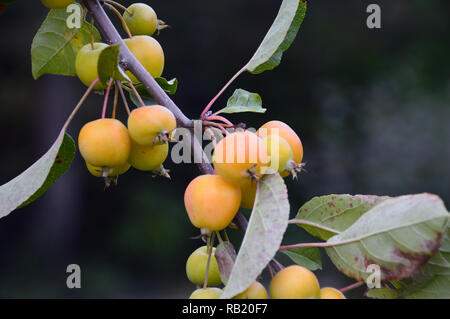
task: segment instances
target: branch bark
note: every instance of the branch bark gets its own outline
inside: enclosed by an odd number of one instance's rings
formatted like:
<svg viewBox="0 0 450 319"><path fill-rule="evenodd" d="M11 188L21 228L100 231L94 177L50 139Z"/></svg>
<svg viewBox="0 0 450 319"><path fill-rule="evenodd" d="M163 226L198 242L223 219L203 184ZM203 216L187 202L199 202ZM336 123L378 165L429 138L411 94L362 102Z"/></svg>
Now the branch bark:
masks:
<svg viewBox="0 0 450 319"><path fill-rule="evenodd" d="M179 126L191 129L194 125L194 120L189 119L164 91L131 52L125 44L123 40L109 18L98 0L83 0L83 2L95 20L100 31L108 43L121 46L120 56L121 66L126 69L132 72L142 83L159 104L168 108L175 116ZM207 158L199 141L192 134L192 148L194 160L200 162L199 167L200 171L205 174L214 174L213 166L205 161ZM248 222L242 214L238 213L234 221L243 232L246 232ZM273 265L278 269L277 265Z"/></svg>
<svg viewBox="0 0 450 319"><path fill-rule="evenodd" d="M178 126L191 129L194 125L194 120L189 119L171 99L130 51L109 18L98 0L83 0L83 2L96 22L107 43L121 46L120 55L120 63L123 68L132 72L138 78L148 91L160 105L167 107L173 113L177 120ZM212 167L207 161L207 157L202 148L201 144L191 132L192 147L194 162L199 163L200 170L205 174L212 174L214 171Z"/></svg>

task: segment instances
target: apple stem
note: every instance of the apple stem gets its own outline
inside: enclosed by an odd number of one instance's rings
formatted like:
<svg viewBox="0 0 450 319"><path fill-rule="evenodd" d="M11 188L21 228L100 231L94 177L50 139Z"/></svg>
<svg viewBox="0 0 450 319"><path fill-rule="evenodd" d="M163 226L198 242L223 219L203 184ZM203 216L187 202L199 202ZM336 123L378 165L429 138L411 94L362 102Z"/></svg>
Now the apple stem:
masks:
<svg viewBox="0 0 450 319"><path fill-rule="evenodd" d="M204 282L203 287L204 289L207 288L208 278L209 271L211 260L213 249L214 242L215 236L214 238L215 233L214 232L209 235L208 236L208 240L207 249L208 257L206 269Z"/></svg>
<svg viewBox="0 0 450 319"><path fill-rule="evenodd" d="M113 6L108 3L103 4L109 9L115 13L116 15L121 21L130 39L133 37L127 24L123 17L117 9Z"/></svg>
<svg viewBox="0 0 450 319"><path fill-rule="evenodd" d="M119 3L115 1L109 0L105 0L103 1L109 4L113 5L119 8L120 8L126 12L131 15L133 15L133 13L129 11L126 7Z"/></svg>
<svg viewBox="0 0 450 319"><path fill-rule="evenodd" d="M122 86L119 80L116 80L116 85L118 88L122 99L125 107L128 114L129 116L131 113L127 100L123 91Z"/></svg>
<svg viewBox="0 0 450 319"><path fill-rule="evenodd" d="M118 96L119 92L117 84L115 84L114 87L115 87L114 102L112 117L114 120L116 117L116 113L118 100Z"/></svg>
<svg viewBox="0 0 450 319"><path fill-rule="evenodd" d="M141 106L144 106L145 104L140 95L136 89L132 82L129 82L129 84L133 91L136 96L141 104Z"/></svg>
<svg viewBox="0 0 450 319"><path fill-rule="evenodd" d="M96 84L97 84L99 80L97 77L89 86L77 105L76 106L66 121L63 127L63 128L67 128L67 127L72 120L79 109L84 103Z"/></svg>
<svg viewBox="0 0 450 319"><path fill-rule="evenodd" d="M215 102L222 94L232 83L235 79L247 69L247 63L243 68L238 71L226 84L219 92L208 104L202 112L200 118L204 118L206 114Z"/></svg>
<svg viewBox="0 0 450 319"><path fill-rule="evenodd" d="M101 118L104 119L106 115L107 104L112 82L114 80L110 79L109 81L105 95Z"/></svg>

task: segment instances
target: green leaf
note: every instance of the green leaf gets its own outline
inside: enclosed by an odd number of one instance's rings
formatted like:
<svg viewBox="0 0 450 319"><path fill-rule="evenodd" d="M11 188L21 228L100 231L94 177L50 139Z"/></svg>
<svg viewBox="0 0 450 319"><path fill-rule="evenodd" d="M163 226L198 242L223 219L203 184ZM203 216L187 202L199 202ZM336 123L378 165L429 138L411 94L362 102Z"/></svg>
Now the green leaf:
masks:
<svg viewBox="0 0 450 319"><path fill-rule="evenodd" d="M230 242L226 242L222 241L216 248L215 252L215 256L218 264L220 276L223 283L227 284L232 269L236 258L236 252L233 246Z"/></svg>
<svg viewBox="0 0 450 319"><path fill-rule="evenodd" d="M248 112L265 113L266 109L262 107L262 99L258 94L249 92L242 89L237 89L229 99L226 107L217 112L216 114L225 113L229 114L234 113Z"/></svg>
<svg viewBox="0 0 450 319"><path fill-rule="evenodd" d="M61 146L60 146L53 165L48 173L46 180L43 184L31 197L18 207L19 208L26 206L31 203L44 194L47 189L62 175L68 170L74 158L76 149L74 140L71 136L66 133L64 136Z"/></svg>
<svg viewBox="0 0 450 319"><path fill-rule="evenodd" d="M299 265L304 267L312 271L319 270L317 269L322 269L322 264L320 252L317 247L308 247L304 248L297 248L280 251L290 257L292 261Z"/></svg>
<svg viewBox="0 0 450 319"><path fill-rule="evenodd" d="M327 243L334 245L326 248L326 252L340 271L358 281L367 279L371 272L367 272L367 267L372 264L379 265L381 273L381 281L398 280L412 276L436 253L441 243L441 239L446 227L449 215L444 206L442 201L438 196L429 194L418 194L398 197L386 200L369 210L347 229L341 233L330 238Z"/></svg>
<svg viewBox="0 0 450 319"><path fill-rule="evenodd" d="M47 153L24 172L9 182L0 187L0 218L5 217L14 210L26 206L41 196L61 175L67 171L74 157L75 151L75 145L73 140L70 136L65 134L65 128L59 135L57 139Z"/></svg>
<svg viewBox="0 0 450 319"><path fill-rule="evenodd" d="M326 241L331 237L344 231L360 218L367 211L388 198L370 195L353 195L345 194L337 195L333 194L324 196L316 197L309 201L300 208L295 219L308 222L311 225L307 225L299 223L298 225L302 227L312 235Z"/></svg>
<svg viewBox="0 0 450 319"><path fill-rule="evenodd" d="M274 22L256 52L247 65L247 70L254 74L262 73L264 71L273 69L280 64L283 52L287 50L294 40L299 30L305 16L307 5L305 0L283 0L277 16Z"/></svg>
<svg viewBox="0 0 450 319"><path fill-rule="evenodd" d="M447 225L447 229L444 234L441 245L438 252L419 270L419 272L410 278L401 281L396 283L398 290L404 297L412 299L425 298L443 298L450 299L450 293L450 229Z"/></svg>
<svg viewBox="0 0 450 319"><path fill-rule="evenodd" d="M381 288L379 288L371 289L366 292L366 296L370 298L379 299L395 299L399 297L399 295L397 291L396 290L385 287Z"/></svg>
<svg viewBox="0 0 450 319"><path fill-rule="evenodd" d="M167 94L171 95L175 94L177 89L178 83L176 77L169 81L164 78L160 77L155 79L156 81ZM135 85L136 90L141 97L145 105L152 105L159 104L155 100L149 93L145 87L142 83ZM129 94L130 98L134 104L138 107L142 106L139 100L132 90L129 90Z"/></svg>
<svg viewBox="0 0 450 319"><path fill-rule="evenodd" d="M101 51L99 58L98 65L98 70L99 80L106 85L107 85L111 78L116 80L125 81L131 81L127 75L122 69L119 65L120 51L120 45L111 45Z"/></svg>
<svg viewBox="0 0 450 319"><path fill-rule="evenodd" d="M155 80L159 85L166 93L170 95L174 95L176 93L178 86L178 80L175 78L168 80L162 77L157 77L159 78L155 78Z"/></svg>
<svg viewBox="0 0 450 319"><path fill-rule="evenodd" d="M83 103L80 102L66 121L59 134L56 140L48 151L36 162L21 174L7 183L0 186L0 219L6 216L16 209L28 205L42 195L61 175L67 171L74 157L75 151L75 145L73 140L66 132L68 126Z"/></svg>
<svg viewBox="0 0 450 319"><path fill-rule="evenodd" d="M75 62L78 51L86 44L90 42L90 33L91 25L84 20L81 29L71 29L67 27L66 20L70 14L66 12L66 9L52 9L34 37L31 50L32 66L32 72L34 79L38 79L42 74L56 74L73 76L76 75L75 66ZM95 41L101 41L100 33L94 28L93 36Z"/></svg>
<svg viewBox="0 0 450 319"><path fill-rule="evenodd" d="M288 225L289 213L289 204L286 187L282 178L277 173L265 175L259 182L254 206L243 241L240 248L229 278L221 298L231 298L245 290L253 283L277 252Z"/></svg>

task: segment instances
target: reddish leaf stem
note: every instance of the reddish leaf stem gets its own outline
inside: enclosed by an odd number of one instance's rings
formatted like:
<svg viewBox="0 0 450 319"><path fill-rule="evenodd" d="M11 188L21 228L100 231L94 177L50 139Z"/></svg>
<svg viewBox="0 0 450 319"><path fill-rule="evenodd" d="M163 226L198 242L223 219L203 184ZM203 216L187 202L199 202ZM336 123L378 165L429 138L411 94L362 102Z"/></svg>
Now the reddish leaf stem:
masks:
<svg viewBox="0 0 450 319"><path fill-rule="evenodd" d="M363 285L365 283L362 281L360 281L355 283L340 289L338 290L343 293L350 290L357 288Z"/></svg>
<svg viewBox="0 0 450 319"><path fill-rule="evenodd" d="M133 91L136 96L141 104L141 106L144 106L145 104L140 95L136 89L132 82L129 82L129 84Z"/></svg>
<svg viewBox="0 0 450 319"><path fill-rule="evenodd" d="M121 84L119 80L116 80L116 85L118 88L123 102L125 107L128 114L129 116L131 113L131 112L126 98L122 88Z"/></svg>
<svg viewBox="0 0 450 319"><path fill-rule="evenodd" d="M238 71L226 84L219 92L208 104L202 112L200 117L202 120L205 116L205 115L210 109L215 102L222 94L232 83L233 81L247 69L247 63L243 68Z"/></svg>
<svg viewBox="0 0 450 319"><path fill-rule="evenodd" d="M111 78L109 81L105 95L101 118L104 119L106 115L106 112L108 100L109 95L112 83L113 80Z"/></svg>

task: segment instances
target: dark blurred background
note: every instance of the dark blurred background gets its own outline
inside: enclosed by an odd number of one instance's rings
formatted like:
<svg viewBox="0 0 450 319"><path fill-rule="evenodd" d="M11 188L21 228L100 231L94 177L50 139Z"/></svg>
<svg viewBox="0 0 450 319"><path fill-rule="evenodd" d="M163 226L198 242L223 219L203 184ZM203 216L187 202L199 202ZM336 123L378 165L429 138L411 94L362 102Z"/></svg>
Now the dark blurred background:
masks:
<svg viewBox="0 0 450 319"><path fill-rule="evenodd" d="M216 104L216 110L223 105L236 87L261 94L267 113L230 116L231 120L257 127L271 119L283 120L299 132L304 145L307 170L298 181L288 181L292 217L303 203L315 196L333 193L396 195L424 192L437 193L446 202L450 202L450 106L450 27L449 22L450 2L445 0L348 1L310 0L307 14L298 37L277 69L259 75L243 74ZM203 242L191 238L199 233L189 222L183 203L184 190L190 180L199 174L196 166L167 164L172 171L172 181L133 171L121 177L118 186L105 189L102 181L90 176L78 152L70 170L38 201L0 220L0 298L116 298L121 297L186 298L194 288L185 277L185 262L190 253ZM240 0L215 1L199 0L146 0L171 27L157 38L165 49L166 59L165 78L179 78L179 90L174 99L189 117L195 117L222 86L253 54L276 15L280 1ZM75 78L47 75L34 82L31 73L30 50L33 37L48 11L36 0L19 2L9 7L0 17L0 137L2 144L0 163L0 184L6 183L33 163L50 147L67 117L86 88ZM102 97L94 94L78 114L68 130L75 139L82 124L100 116ZM339 273L324 255L324 270L316 272L322 286L343 287L353 282ZM82 272L82 289L69 290L66 286L66 266L73 263L80 264ZM382 10L382 26L380 30L368 29L366 8L369 3L378 3ZM285 239L286 243L314 240L293 225ZM363 297L363 289L347 293L351 297ZM241 237L238 231L230 231L236 245ZM120 109L119 116L125 120L125 111ZM289 260L280 255L281 262L288 264ZM265 283L270 277L264 273ZM127 5L132 1L119 1Z"/></svg>

